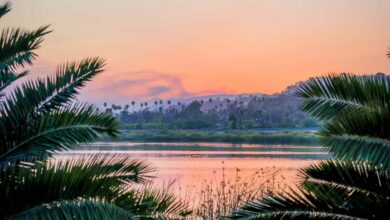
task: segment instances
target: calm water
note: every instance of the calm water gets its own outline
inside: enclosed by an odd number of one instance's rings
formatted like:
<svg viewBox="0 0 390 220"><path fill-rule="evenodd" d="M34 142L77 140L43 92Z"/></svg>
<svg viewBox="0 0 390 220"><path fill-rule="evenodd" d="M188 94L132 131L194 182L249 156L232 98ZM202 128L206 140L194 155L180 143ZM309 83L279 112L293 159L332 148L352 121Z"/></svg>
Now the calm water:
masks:
<svg viewBox="0 0 390 220"><path fill-rule="evenodd" d="M327 154L322 151L320 147L312 146L278 145L246 144L214 143L144 143L122 142L102 142L89 146L85 146L78 150L61 153L60 157L75 156L79 156L87 154L93 154L98 152L106 154L124 154L136 158L144 159L149 164L157 168L156 178L155 183L160 184L169 180L176 180L177 186L185 186L197 184L204 180L208 180L213 179L218 181L222 176L222 169L224 170L225 178L230 179L235 178L238 169L242 177L249 176L262 169L269 168L278 170L286 179L287 183L292 183L296 180L297 170L308 164L315 162L321 159L330 158Z"/></svg>

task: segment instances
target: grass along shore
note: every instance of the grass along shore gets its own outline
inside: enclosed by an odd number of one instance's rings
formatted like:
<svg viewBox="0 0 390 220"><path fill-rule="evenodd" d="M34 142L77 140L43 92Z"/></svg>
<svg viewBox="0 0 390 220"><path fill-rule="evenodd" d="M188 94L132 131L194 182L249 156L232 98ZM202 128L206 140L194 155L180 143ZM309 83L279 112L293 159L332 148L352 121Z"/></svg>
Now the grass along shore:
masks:
<svg viewBox="0 0 390 220"><path fill-rule="evenodd" d="M187 130L132 130L130 131L122 131L118 139L114 140L115 141L151 142L215 142L238 143L270 144L294 144L315 145L319 145L319 141L320 137L313 131L280 131L272 132L250 131L240 131L236 130L232 131L209 131ZM107 137L102 140L109 140Z"/></svg>

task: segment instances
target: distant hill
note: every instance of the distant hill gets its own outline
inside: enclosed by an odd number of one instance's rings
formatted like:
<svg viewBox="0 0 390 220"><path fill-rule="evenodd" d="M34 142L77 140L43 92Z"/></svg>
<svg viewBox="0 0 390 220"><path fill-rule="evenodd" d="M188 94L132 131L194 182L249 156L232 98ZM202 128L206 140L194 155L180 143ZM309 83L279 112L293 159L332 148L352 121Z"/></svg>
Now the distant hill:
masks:
<svg viewBox="0 0 390 220"><path fill-rule="evenodd" d="M122 106L114 105L109 105L105 107L106 112L111 113L119 117L122 123L132 128L179 128L183 129L224 128L264 128L287 127L313 127L318 126L318 122L304 113L299 108L298 99L294 94L297 90L302 82L298 82L282 91L271 95L258 93L250 94L240 94L236 95L224 94L186 98L161 100L159 99L136 103L133 105ZM383 77L383 73L376 74Z"/></svg>

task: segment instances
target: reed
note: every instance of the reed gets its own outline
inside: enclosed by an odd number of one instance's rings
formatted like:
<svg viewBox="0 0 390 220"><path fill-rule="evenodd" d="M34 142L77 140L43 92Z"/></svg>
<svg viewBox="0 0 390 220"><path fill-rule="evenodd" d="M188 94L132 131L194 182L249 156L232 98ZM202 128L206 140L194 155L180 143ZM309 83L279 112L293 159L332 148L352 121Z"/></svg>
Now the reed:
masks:
<svg viewBox="0 0 390 220"><path fill-rule="evenodd" d="M180 188L179 196L183 201L187 201L189 205L193 210L193 215L190 219L223 219L230 213L238 208L245 203L261 198L267 195L273 195L274 193L282 191L287 188L285 178L280 172L280 170L274 167L262 168L252 174L244 176L238 167L233 178L228 178L225 173L224 161L222 161L221 171L214 171L212 179L204 179L197 183Z"/></svg>

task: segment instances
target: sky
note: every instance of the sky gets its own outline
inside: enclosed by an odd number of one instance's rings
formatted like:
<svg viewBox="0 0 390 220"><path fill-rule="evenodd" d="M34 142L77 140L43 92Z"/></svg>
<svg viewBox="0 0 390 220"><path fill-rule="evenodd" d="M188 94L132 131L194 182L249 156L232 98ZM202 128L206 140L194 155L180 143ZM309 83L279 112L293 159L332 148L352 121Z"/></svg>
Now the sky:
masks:
<svg viewBox="0 0 390 220"><path fill-rule="evenodd" d="M57 65L69 61L76 61L86 57L100 56L106 59L105 72L98 76L84 88L80 97L95 102L109 102L128 103L133 100L145 100L157 98L174 98L218 94L263 93L270 94L281 91L290 85L310 77L331 73L351 72L358 74L390 73L390 60L385 55L390 46L390 0L382 0L216 0L117 0L113 1L93 0L78 1L74 0L13 0L13 11L0 20L0 27L17 26L33 29L50 23L52 31L46 38L38 52L40 56L31 71L37 77L53 73Z"/></svg>

